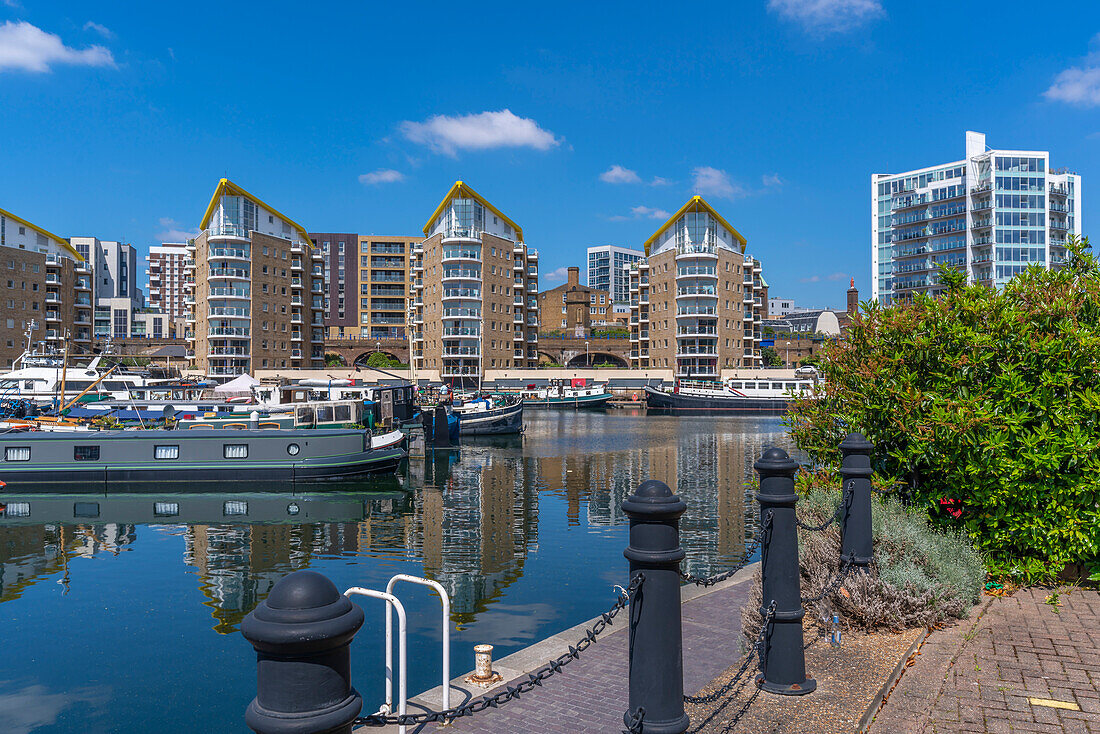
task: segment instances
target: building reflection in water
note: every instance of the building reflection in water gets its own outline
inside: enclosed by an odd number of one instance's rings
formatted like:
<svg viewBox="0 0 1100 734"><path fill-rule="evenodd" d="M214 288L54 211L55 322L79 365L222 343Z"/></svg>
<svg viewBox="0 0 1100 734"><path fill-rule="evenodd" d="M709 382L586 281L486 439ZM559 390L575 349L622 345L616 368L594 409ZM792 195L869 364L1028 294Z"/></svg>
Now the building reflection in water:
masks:
<svg viewBox="0 0 1100 734"><path fill-rule="evenodd" d="M732 420L616 419L628 430L607 431L610 416L575 414L530 420L526 436L467 444L458 452L442 452L408 462L406 492L319 495L310 512L290 517L287 495L255 496L248 517L223 518L222 496L204 500L217 506L189 516L183 508L168 526L152 516L143 519L133 508L151 506L149 499L99 499L100 524L66 522L63 512L73 502L58 500L52 523L0 524L0 602L17 599L29 585L59 574L59 583L70 583L69 562L78 557L119 552L135 543L135 524L157 524L160 529L183 537L185 563L194 568L218 633L231 634L280 578L321 558L350 557L422 562L425 575L442 583L452 596L453 621L460 626L472 621L522 576L528 554L538 550L540 495L561 497L567 525L599 527L626 525L619 505L644 479L661 479L684 498L689 508L681 520L681 539L687 553L686 567L696 575L719 573L742 558L754 522L755 504L744 490L755 460L768 445L787 445L786 435L779 421ZM110 522L125 516L131 523Z"/></svg>

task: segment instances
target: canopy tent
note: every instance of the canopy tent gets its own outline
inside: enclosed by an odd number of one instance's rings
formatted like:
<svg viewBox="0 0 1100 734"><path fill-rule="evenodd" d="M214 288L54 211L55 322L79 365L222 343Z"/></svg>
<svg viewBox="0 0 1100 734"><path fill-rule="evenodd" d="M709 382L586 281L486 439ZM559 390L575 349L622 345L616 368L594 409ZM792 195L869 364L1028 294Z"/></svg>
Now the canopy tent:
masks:
<svg viewBox="0 0 1100 734"><path fill-rule="evenodd" d="M238 393L250 393L252 388L261 385L260 381L253 378L246 374L242 374L230 381L215 387L213 391L215 394Z"/></svg>

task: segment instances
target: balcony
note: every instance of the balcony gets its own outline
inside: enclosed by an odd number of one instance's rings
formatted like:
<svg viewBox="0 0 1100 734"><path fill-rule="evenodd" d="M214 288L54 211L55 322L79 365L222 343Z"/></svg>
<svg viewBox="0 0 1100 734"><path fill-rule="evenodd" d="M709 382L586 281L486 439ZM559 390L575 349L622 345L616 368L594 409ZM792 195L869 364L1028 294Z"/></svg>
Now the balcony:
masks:
<svg viewBox="0 0 1100 734"><path fill-rule="evenodd" d="M301 314L296 313L292 315L290 321L293 324L300 324L304 323Z"/></svg>
<svg viewBox="0 0 1100 734"><path fill-rule="evenodd" d="M517 329L513 331L513 341L523 341L524 335L522 329Z"/></svg>
<svg viewBox="0 0 1100 734"><path fill-rule="evenodd" d="M222 298L241 299L246 300L250 298L250 291L247 289L243 289L220 287L211 287L209 296ZM194 303L194 299L190 297L190 300L185 299L185 302Z"/></svg>
<svg viewBox="0 0 1100 734"><path fill-rule="evenodd" d="M215 327L208 330L209 336L216 337L222 336L225 337L250 337L250 329L242 327Z"/></svg>
<svg viewBox="0 0 1100 734"><path fill-rule="evenodd" d="M238 347L215 347L208 350L208 354L211 356L249 356L250 354L248 348Z"/></svg>
<svg viewBox="0 0 1100 734"><path fill-rule="evenodd" d="M688 345L677 347L677 356L702 356L717 357L718 346L703 346Z"/></svg>
<svg viewBox="0 0 1100 734"><path fill-rule="evenodd" d="M1068 187L1063 184L1055 184L1051 183L1049 186L1049 192L1050 194L1062 197L1068 196Z"/></svg>
<svg viewBox="0 0 1100 734"><path fill-rule="evenodd" d="M717 335L717 327L708 325L687 325L678 327L677 332L678 337L679 336Z"/></svg>
<svg viewBox="0 0 1100 734"><path fill-rule="evenodd" d="M466 356L479 357L481 356L480 347L460 346L444 346L442 350L442 355L445 357L456 356Z"/></svg>
<svg viewBox="0 0 1100 734"><path fill-rule="evenodd" d="M61 303L61 298L57 293L49 292L45 294L45 299L44 299L46 303Z"/></svg>
<svg viewBox="0 0 1100 734"><path fill-rule="evenodd" d="M59 312L55 311L47 311L45 314L45 319L47 322L56 321L60 321L60 316Z"/></svg>
<svg viewBox="0 0 1100 734"><path fill-rule="evenodd" d="M249 279L249 271L245 269L231 268L211 268L209 274L209 278L234 279L241 279L245 280Z"/></svg>
<svg viewBox="0 0 1100 734"><path fill-rule="evenodd" d="M450 289L443 289L442 294L443 300L456 299L481 299L481 290L472 288L452 288Z"/></svg>
<svg viewBox="0 0 1100 734"><path fill-rule="evenodd" d="M717 289L713 286L688 286L678 288L676 293L678 298L687 297L696 297L717 298Z"/></svg>
<svg viewBox="0 0 1100 734"><path fill-rule="evenodd" d="M976 218L973 223L973 229L990 229L993 225L993 221L992 217L985 217L983 218Z"/></svg>
<svg viewBox="0 0 1100 734"><path fill-rule="evenodd" d="M474 269L468 269L458 268L456 269L444 269L442 272L442 281L455 280L480 280L482 271Z"/></svg>
<svg viewBox="0 0 1100 734"><path fill-rule="evenodd" d="M461 261L481 261L481 254L480 249L455 247L441 247L442 262Z"/></svg>
<svg viewBox="0 0 1100 734"><path fill-rule="evenodd" d="M302 359L302 349L291 349L291 359Z"/></svg>
<svg viewBox="0 0 1100 734"><path fill-rule="evenodd" d="M712 257L717 258L717 246L712 243L681 245L677 247L677 252L676 259L695 257Z"/></svg>
<svg viewBox="0 0 1100 734"><path fill-rule="evenodd" d="M249 250L236 248L221 248L216 247L208 249L207 259L223 258L243 260L250 260Z"/></svg>
<svg viewBox="0 0 1100 734"><path fill-rule="evenodd" d="M481 333L480 327L444 327L442 331L443 337L479 337Z"/></svg>
<svg viewBox="0 0 1100 734"><path fill-rule="evenodd" d="M716 316L718 310L713 306L685 306L677 308L676 314L677 318L689 316L695 316L699 315L706 316Z"/></svg>

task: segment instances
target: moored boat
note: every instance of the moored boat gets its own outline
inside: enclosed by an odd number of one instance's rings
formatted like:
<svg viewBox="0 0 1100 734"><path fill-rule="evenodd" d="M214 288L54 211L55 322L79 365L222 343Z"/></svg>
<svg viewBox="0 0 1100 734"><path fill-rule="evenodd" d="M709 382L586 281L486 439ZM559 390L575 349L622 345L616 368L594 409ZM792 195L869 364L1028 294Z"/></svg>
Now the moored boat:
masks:
<svg viewBox="0 0 1100 734"><path fill-rule="evenodd" d="M555 381L545 387L528 386L521 394L525 406L544 408L604 408L613 396L607 389L607 383L595 383L588 385L572 385L562 381Z"/></svg>
<svg viewBox="0 0 1100 734"><path fill-rule="evenodd" d="M814 380L790 379L761 378L757 379L730 379L725 382L693 380L679 380L671 391L645 386L646 405L649 410L677 413L712 414L781 414L786 413L792 400L812 393Z"/></svg>
<svg viewBox="0 0 1100 734"><path fill-rule="evenodd" d="M10 488L32 488L37 484L69 483L80 492L106 492L116 485L143 482L181 486L194 482L229 481L233 483L288 482L326 480L394 470L406 454L402 441L380 441L377 447L369 431L360 429L310 429L264 430L215 428L203 431L153 430L74 432L11 432L0 435L0 478Z"/></svg>
<svg viewBox="0 0 1100 734"><path fill-rule="evenodd" d="M459 418L459 435L488 435L518 433L523 431L523 400L519 396L494 395L490 396L480 396L454 403L452 407L453 413Z"/></svg>

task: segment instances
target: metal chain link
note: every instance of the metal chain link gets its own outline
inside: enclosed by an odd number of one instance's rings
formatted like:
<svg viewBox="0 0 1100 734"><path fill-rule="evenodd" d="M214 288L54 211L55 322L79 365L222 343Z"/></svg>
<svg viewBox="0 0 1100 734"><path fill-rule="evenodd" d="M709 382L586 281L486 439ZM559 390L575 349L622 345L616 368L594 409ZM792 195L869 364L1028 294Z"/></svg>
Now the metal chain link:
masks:
<svg viewBox="0 0 1100 734"><path fill-rule="evenodd" d="M403 726L437 723L447 724L455 719L481 712L489 708L496 708L531 691L553 675L561 673L564 667L576 659L595 642L598 636L610 626L617 613L627 606L632 595L640 589L644 581L644 574L639 573L633 577L629 586L621 591L614 605L604 613L574 646L570 646L567 652L550 661L536 672L529 674L526 679L491 696L487 695L473 699L459 706L441 711L431 711L415 714L384 714L378 713L357 717L355 725L376 726L394 725ZM638 717L638 727L641 721ZM637 711L634 716L639 716Z"/></svg>
<svg viewBox="0 0 1100 734"><path fill-rule="evenodd" d="M831 517L819 525L813 526L806 524L795 516L796 525L801 529L813 532L822 531L834 522L838 520L842 517L844 511L850 503L852 495L851 482L844 486L842 493L842 499L836 510Z"/></svg>
<svg viewBox="0 0 1100 734"><path fill-rule="evenodd" d="M804 597L800 599L801 604L812 604L820 601L837 589L850 572L853 563L846 560L842 562L836 577L816 596L808 598Z"/></svg>
<svg viewBox="0 0 1100 734"><path fill-rule="evenodd" d="M682 570L678 571L680 578L685 581L704 587L713 586L732 577L748 565L753 555L763 542L764 536L770 527L772 521L773 511L769 510L765 518L764 525L760 527L755 539L746 550L744 557L732 568L724 573L708 577L698 577Z"/></svg>
<svg viewBox="0 0 1100 734"><path fill-rule="evenodd" d="M742 665L732 679L714 692L701 696L693 696L683 695L684 701L695 704L712 703L723 697L744 675L753 659L758 656L764 643L768 626L774 617L777 602L773 600L768 607L766 615L757 638L749 655L742 660Z"/></svg>
<svg viewBox="0 0 1100 734"><path fill-rule="evenodd" d="M631 717L630 721L626 723L626 729L622 730L622 734L641 734L643 721L645 713L645 707L639 707Z"/></svg>

